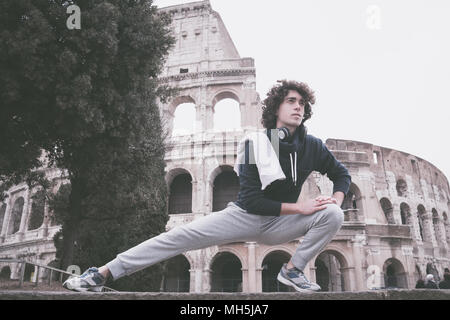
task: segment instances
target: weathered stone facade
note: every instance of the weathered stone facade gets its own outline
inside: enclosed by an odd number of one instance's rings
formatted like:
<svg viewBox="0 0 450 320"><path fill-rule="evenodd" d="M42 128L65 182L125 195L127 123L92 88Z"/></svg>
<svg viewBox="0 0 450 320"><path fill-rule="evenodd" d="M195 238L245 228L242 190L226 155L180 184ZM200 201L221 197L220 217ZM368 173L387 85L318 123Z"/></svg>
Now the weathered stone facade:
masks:
<svg viewBox="0 0 450 320"><path fill-rule="evenodd" d="M448 219L450 208L450 194L448 181L443 173L429 162L410 154L362 142L327 138L326 145L348 169L352 177L350 190L342 206L345 211L345 221L340 231L322 253L310 261L305 271L307 276L328 291L358 291L381 287L414 288L417 279L428 273L433 273L442 279L443 269L449 266L450 225ZM261 102L255 86L256 74L253 59L240 57L218 13L213 11L208 0L159 9L171 14L173 18L172 28L177 41L167 60L161 80L182 89L180 95L166 104L160 103L160 112L168 131L172 132L175 110L181 103L195 104L196 127L192 134L169 138L169 149L166 155L166 180L171 192L169 199L169 220L166 229L200 218L214 211L222 210L228 201L234 201L238 188L238 179L233 170L238 142L250 130L261 129ZM227 244L188 252L171 260L165 290L196 292L227 291L259 292L287 290L275 282L275 278L281 264L289 259L302 239L298 238L282 245L270 246L252 242ZM59 227L50 225L46 208L42 226L36 230L26 231L31 207L30 192L23 183L9 190L9 198L2 208L4 217L0 237L0 258L15 258L27 256L29 260L47 264L54 259L54 248L50 240ZM214 132L214 106L227 97L238 102L242 129L224 132ZM304 200L321 194L331 195L333 186L329 178L313 171L303 186L301 196ZM18 232L10 235L15 202L21 197L25 199ZM48 175L62 183L65 177L57 170L49 168ZM11 278L16 278L18 271L16 266L11 266ZM6 265L0 263L0 269Z"/></svg>

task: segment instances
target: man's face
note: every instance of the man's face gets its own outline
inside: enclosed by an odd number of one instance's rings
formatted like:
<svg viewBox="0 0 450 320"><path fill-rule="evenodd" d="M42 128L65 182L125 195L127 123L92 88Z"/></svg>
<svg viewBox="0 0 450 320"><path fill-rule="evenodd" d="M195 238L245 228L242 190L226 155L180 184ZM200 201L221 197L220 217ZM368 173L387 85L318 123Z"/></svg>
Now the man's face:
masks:
<svg viewBox="0 0 450 320"><path fill-rule="evenodd" d="M289 90L284 100L280 105L278 110L276 114L277 116L277 128L284 127L288 127L292 133L302 122L305 110L305 103L301 95L295 90Z"/></svg>

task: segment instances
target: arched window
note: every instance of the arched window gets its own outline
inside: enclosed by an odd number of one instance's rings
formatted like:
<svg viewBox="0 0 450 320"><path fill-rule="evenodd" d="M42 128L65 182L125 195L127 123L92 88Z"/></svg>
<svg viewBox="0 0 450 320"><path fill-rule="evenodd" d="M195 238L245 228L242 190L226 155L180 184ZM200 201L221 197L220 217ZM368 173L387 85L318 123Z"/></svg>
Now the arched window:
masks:
<svg viewBox="0 0 450 320"><path fill-rule="evenodd" d="M403 225L413 225L411 217L411 214L409 205L403 202L400 206L401 217L401 221Z"/></svg>
<svg viewBox="0 0 450 320"><path fill-rule="evenodd" d="M361 192L359 188L356 184L352 182L350 186L349 190L344 199L340 207L344 210L345 217L344 215L344 221L364 221L364 212L362 202L362 197Z"/></svg>
<svg viewBox="0 0 450 320"><path fill-rule="evenodd" d="M188 173L184 173L176 176L173 180L170 186L169 203L169 214L190 213L192 212L192 176Z"/></svg>
<svg viewBox="0 0 450 320"><path fill-rule="evenodd" d="M316 283L321 287L321 291L326 291L339 292L349 290L345 288L349 286L348 272L346 260L342 254L336 251L332 250L325 250L319 254L314 263L314 265L316 268Z"/></svg>
<svg viewBox="0 0 450 320"><path fill-rule="evenodd" d="M183 135L187 135L195 133L196 127L196 111L194 103L188 102L190 103L183 103L177 106L174 113L172 136Z"/></svg>
<svg viewBox="0 0 450 320"><path fill-rule="evenodd" d="M190 271L189 273L190 266L189 261L181 254L166 261L166 266L165 271L163 277L163 290L166 292L189 292L190 286Z"/></svg>
<svg viewBox="0 0 450 320"><path fill-rule="evenodd" d="M242 265L238 257L231 253L226 252L222 252L217 254L212 263L210 268L211 270L211 292L242 292Z"/></svg>
<svg viewBox="0 0 450 320"><path fill-rule="evenodd" d="M44 217L45 195L45 191L43 190L38 190L32 197L32 205L30 217L28 223L28 230L34 230L39 228L43 223Z"/></svg>
<svg viewBox="0 0 450 320"><path fill-rule="evenodd" d="M12 209L11 216L9 222L8 234L13 234L19 231L20 227L21 220L23 208L24 206L24 198L20 196L15 202Z"/></svg>
<svg viewBox="0 0 450 320"><path fill-rule="evenodd" d="M407 186L406 182L402 179L399 179L396 184L397 195L400 197L406 197L407 195Z"/></svg>
<svg viewBox="0 0 450 320"><path fill-rule="evenodd" d="M385 288L407 288L406 272L401 262L397 259L393 258L388 258L385 262L383 266Z"/></svg>
<svg viewBox="0 0 450 320"><path fill-rule="evenodd" d="M283 251L277 250L270 253L265 257L262 263L262 292L293 292L296 290L291 287L285 285L281 283L277 280L277 276L284 263L287 263L290 259L290 254Z"/></svg>
<svg viewBox="0 0 450 320"><path fill-rule="evenodd" d="M9 266L4 266L6 267L1 268L0 275L0 279L3 280L9 280L11 276L11 270Z"/></svg>
<svg viewBox="0 0 450 320"><path fill-rule="evenodd" d="M213 191L213 206L212 211L214 212L222 210L226 208L228 202L235 201L240 188L239 179L235 172L230 170L225 170L220 173L214 180Z"/></svg>
<svg viewBox="0 0 450 320"><path fill-rule="evenodd" d="M419 205L417 208L417 213L419 225L419 230L420 236L423 242L424 241L431 242L431 240L429 237L429 235L426 228L426 211L423 205Z"/></svg>
<svg viewBox="0 0 450 320"><path fill-rule="evenodd" d="M227 98L219 101L214 107L214 131L230 131L239 130L241 127L241 122L239 102L231 98Z"/></svg>
<svg viewBox="0 0 450 320"><path fill-rule="evenodd" d="M388 224L395 224L395 222L393 212L393 207L391 202L387 198L383 198L381 199L380 200L380 204L384 213L384 214L386 217Z"/></svg>

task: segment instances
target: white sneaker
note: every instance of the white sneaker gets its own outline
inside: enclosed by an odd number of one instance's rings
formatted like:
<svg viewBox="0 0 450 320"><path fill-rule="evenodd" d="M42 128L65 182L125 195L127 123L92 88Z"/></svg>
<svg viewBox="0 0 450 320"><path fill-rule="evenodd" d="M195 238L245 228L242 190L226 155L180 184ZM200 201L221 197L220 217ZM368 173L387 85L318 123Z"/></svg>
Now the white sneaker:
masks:
<svg viewBox="0 0 450 320"><path fill-rule="evenodd" d="M71 276L63 283L63 287L70 290L74 291L83 292L88 291L101 292L105 283L106 283L106 279L103 275L99 273L97 267L92 267L87 270L80 276Z"/></svg>
<svg viewBox="0 0 450 320"><path fill-rule="evenodd" d="M287 263L284 263L277 277L277 280L286 285L294 288L300 292L310 293L319 291L322 288L318 285L309 281L306 277L303 272L295 267L290 269L287 268Z"/></svg>

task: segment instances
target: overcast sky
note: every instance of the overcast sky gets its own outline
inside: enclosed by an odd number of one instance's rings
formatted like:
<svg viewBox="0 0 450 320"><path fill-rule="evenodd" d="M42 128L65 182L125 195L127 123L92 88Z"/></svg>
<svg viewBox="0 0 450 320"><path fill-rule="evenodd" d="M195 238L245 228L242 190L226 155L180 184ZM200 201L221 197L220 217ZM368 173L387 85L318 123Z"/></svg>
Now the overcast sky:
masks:
<svg viewBox="0 0 450 320"><path fill-rule="evenodd" d="M271 86L279 79L294 79L308 84L316 93L316 103L313 107L313 117L305 123L309 133L324 141L328 138L347 139L370 143L412 154L430 162L437 167L450 179L448 130L450 123L450 0L387 0L383 1L351 0L209 0L213 9L219 13L241 57L251 57L255 59L257 90L262 100ZM177 0L157 0L153 3L159 7L190 2Z"/></svg>

